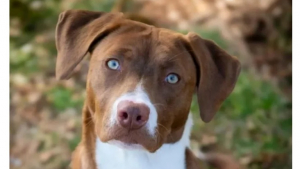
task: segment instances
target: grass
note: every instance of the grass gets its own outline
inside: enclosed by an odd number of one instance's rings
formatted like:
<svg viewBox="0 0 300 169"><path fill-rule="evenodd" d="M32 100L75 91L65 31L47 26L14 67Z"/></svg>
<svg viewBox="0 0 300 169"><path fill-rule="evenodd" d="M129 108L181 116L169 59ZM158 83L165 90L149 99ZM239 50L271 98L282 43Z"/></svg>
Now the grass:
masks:
<svg viewBox="0 0 300 169"><path fill-rule="evenodd" d="M71 89L60 86L55 86L57 87L54 87L50 90L47 93L47 98L49 102L52 106L54 108L58 111L63 111L67 109L68 108L74 108L81 109L83 105L83 99L85 98L74 98L73 95L74 91Z"/></svg>
<svg viewBox="0 0 300 169"><path fill-rule="evenodd" d="M81 137L78 135L76 136L71 140L68 142L69 148L70 150L74 151L77 146L81 140Z"/></svg>

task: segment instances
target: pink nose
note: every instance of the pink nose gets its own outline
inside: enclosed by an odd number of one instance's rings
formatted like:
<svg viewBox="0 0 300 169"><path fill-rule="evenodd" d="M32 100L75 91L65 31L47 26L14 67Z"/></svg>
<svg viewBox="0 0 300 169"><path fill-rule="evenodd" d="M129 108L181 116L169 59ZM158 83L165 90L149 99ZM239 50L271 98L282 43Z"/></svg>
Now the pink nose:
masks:
<svg viewBox="0 0 300 169"><path fill-rule="evenodd" d="M117 117L119 124L125 128L130 129L138 129L145 125L147 122L149 117L149 113L150 111L148 106L144 104L140 103L135 103L131 101L122 101L118 104L117 109Z"/></svg>

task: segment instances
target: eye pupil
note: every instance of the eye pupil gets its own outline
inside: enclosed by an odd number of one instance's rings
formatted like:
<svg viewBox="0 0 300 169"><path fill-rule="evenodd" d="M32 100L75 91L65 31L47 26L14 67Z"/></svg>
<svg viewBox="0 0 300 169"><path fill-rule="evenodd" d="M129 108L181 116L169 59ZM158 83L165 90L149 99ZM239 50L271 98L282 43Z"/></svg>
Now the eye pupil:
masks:
<svg viewBox="0 0 300 169"><path fill-rule="evenodd" d="M107 63L108 68L111 68L109 69L115 70L119 69L120 66L118 61L113 59L111 61L110 59Z"/></svg>
<svg viewBox="0 0 300 169"><path fill-rule="evenodd" d="M178 82L179 80L179 79L178 75L174 74L170 74L166 77L166 81L169 83L174 84Z"/></svg>

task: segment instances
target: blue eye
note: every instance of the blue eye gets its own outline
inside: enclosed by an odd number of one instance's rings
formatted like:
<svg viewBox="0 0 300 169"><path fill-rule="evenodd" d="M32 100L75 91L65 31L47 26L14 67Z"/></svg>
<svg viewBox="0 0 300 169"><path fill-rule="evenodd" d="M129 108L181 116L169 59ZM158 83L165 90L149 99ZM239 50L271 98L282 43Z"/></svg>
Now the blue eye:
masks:
<svg viewBox="0 0 300 169"><path fill-rule="evenodd" d="M108 61L107 64L108 68L112 69L113 70L117 70L121 67L120 66L118 61L114 59L112 59Z"/></svg>
<svg viewBox="0 0 300 169"><path fill-rule="evenodd" d="M166 82L173 84L177 83L179 80L179 76L173 73L170 74L165 78Z"/></svg>

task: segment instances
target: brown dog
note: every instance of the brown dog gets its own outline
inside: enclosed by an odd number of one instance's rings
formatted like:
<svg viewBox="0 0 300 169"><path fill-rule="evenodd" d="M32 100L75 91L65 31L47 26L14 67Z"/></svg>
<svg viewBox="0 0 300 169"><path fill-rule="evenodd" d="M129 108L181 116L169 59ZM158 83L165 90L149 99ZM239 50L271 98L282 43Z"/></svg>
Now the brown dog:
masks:
<svg viewBox="0 0 300 169"><path fill-rule="evenodd" d="M201 38L195 32L184 35L165 29L155 27L127 19L120 13L108 13L77 10L70 10L60 14L56 32L56 44L58 52L56 71L57 79L66 79L70 77L72 71L87 53L91 53L90 66L86 86L87 97L83 110L83 125L82 140L73 155L72 164L72 169L148 169L152 168L159 169L201 169L199 160L192 154L189 148L189 137L192 125L192 120L189 112L193 94L196 88L201 117L204 122L209 122L213 117L223 102L233 89L240 71L240 64L237 59L228 54L212 42Z"/></svg>

